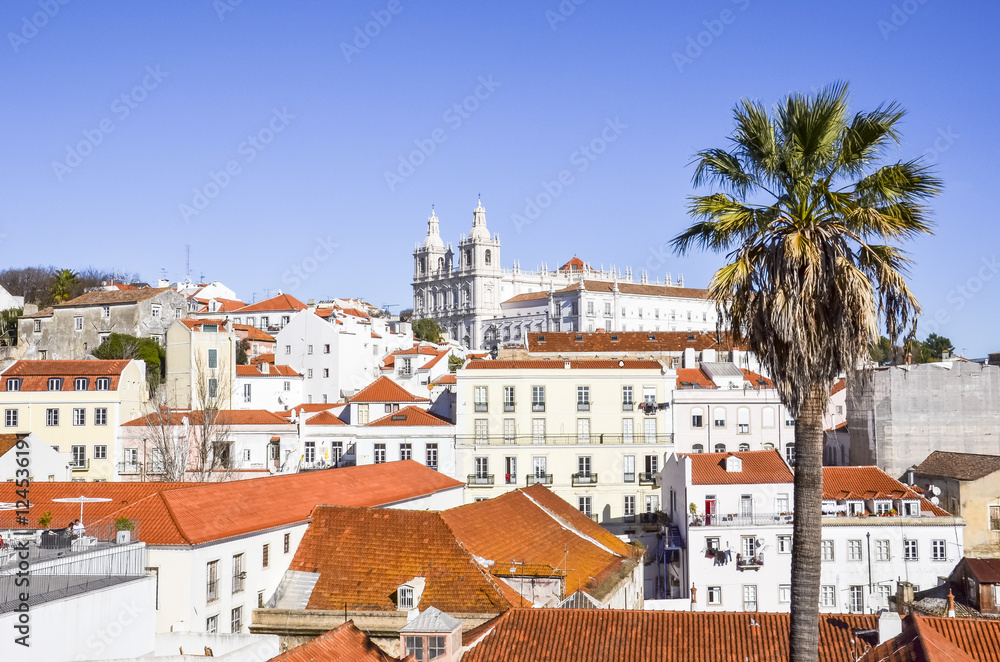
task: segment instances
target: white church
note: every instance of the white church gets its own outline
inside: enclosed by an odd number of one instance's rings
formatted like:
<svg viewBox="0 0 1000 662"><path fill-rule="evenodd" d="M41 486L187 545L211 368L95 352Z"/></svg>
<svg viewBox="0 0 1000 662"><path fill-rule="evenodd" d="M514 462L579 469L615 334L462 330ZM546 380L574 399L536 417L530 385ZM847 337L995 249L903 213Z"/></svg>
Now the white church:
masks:
<svg viewBox="0 0 1000 662"><path fill-rule="evenodd" d="M490 349L499 344L521 344L526 332L663 331L715 331L717 316L715 304L707 298L707 290L685 288L681 276L675 284L668 273L664 284L650 282L645 271L635 283L631 269L595 269L576 257L554 271L544 265L537 271L521 271L518 260L508 269L500 268L500 235L491 235L486 224L486 212L480 200L473 213L473 227L468 236L460 235L457 254L451 243L445 244L440 235L439 219L433 209L428 221L427 237L414 250L413 319L434 318L453 339L470 349Z"/></svg>

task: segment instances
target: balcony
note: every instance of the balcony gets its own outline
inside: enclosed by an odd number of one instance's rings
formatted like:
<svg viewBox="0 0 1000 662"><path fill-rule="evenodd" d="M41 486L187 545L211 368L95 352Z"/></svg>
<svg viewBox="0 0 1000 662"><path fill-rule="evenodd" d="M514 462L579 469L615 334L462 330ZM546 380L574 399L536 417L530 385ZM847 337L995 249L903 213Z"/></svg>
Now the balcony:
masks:
<svg viewBox="0 0 1000 662"><path fill-rule="evenodd" d="M623 483L636 483L636 475L633 471L632 473L623 473Z"/></svg>
<svg viewBox="0 0 1000 662"><path fill-rule="evenodd" d="M83 459L71 460L70 465L69 465L72 471L85 471L89 470L89 465L90 461L89 458Z"/></svg>
<svg viewBox="0 0 1000 662"><path fill-rule="evenodd" d="M591 407L590 402L577 402L577 412L589 412Z"/></svg>
<svg viewBox="0 0 1000 662"><path fill-rule="evenodd" d="M481 413L488 412L488 403L475 403L474 408L474 412Z"/></svg>
<svg viewBox="0 0 1000 662"><path fill-rule="evenodd" d="M504 403L503 410L506 413L513 412L515 411L515 407L514 403Z"/></svg>
<svg viewBox="0 0 1000 662"><path fill-rule="evenodd" d="M539 403L535 401L532 405L532 412L545 412L545 403L543 402Z"/></svg>
<svg viewBox="0 0 1000 662"><path fill-rule="evenodd" d="M467 486L472 487L489 487L494 485L494 474L471 474L467 476Z"/></svg>
<svg viewBox="0 0 1000 662"><path fill-rule="evenodd" d="M600 433L536 434L456 435L456 446L525 446L590 444L595 445L673 445L673 434L646 435L640 432L632 434L610 433Z"/></svg>
<svg viewBox="0 0 1000 662"><path fill-rule="evenodd" d="M117 472L120 475L136 475L141 473L142 467L142 463L137 462L129 462L127 461L118 463Z"/></svg>
<svg viewBox="0 0 1000 662"><path fill-rule="evenodd" d="M526 485L530 486L536 484L551 485L553 476L550 474L530 474L526 476Z"/></svg>
<svg viewBox="0 0 1000 662"><path fill-rule="evenodd" d="M701 513L689 516L689 526L734 527L746 527L788 525L793 524L794 518L793 513L762 513L740 514L719 514L715 513L707 515Z"/></svg>
<svg viewBox="0 0 1000 662"><path fill-rule="evenodd" d="M762 567L763 563L762 558L758 556L750 557L745 557L741 554L737 552L736 559L737 569L742 572L749 570L757 571Z"/></svg>
<svg viewBox="0 0 1000 662"><path fill-rule="evenodd" d="M579 486L585 486L596 485L598 482L598 474L594 473L574 473L572 476L572 486L576 487Z"/></svg>
<svg viewBox="0 0 1000 662"><path fill-rule="evenodd" d="M623 402L622 405L622 411L625 412L630 412L634 410L634 403L632 402Z"/></svg>
<svg viewBox="0 0 1000 662"><path fill-rule="evenodd" d="M639 485L655 485L656 479L656 472L643 472L639 474Z"/></svg>

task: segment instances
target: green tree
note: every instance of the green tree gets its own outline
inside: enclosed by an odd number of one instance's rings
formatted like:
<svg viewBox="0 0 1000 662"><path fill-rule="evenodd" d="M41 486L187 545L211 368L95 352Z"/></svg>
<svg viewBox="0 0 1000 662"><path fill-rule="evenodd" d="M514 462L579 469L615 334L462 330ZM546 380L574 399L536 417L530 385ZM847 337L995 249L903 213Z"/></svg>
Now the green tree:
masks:
<svg viewBox="0 0 1000 662"><path fill-rule="evenodd" d="M17 344L18 332L18 319L23 313L23 309L19 308L6 309L0 312L0 346L13 346Z"/></svg>
<svg viewBox="0 0 1000 662"><path fill-rule="evenodd" d="M54 303L58 303L66 301L72 298L74 289L77 283L77 273L68 269L60 269L56 274L50 290Z"/></svg>
<svg viewBox="0 0 1000 662"><path fill-rule="evenodd" d="M679 254L698 248L725 253L727 263L715 273L708 288L719 309L720 326L728 325L735 342L745 342L758 356L796 422L790 661L813 662L818 658L823 416L832 384L840 373L854 371L868 355L883 326L891 345L910 328L920 309L902 274L909 261L897 242L931 231L925 200L939 193L942 183L918 160L883 164L885 150L899 144L898 123L905 113L895 102L850 117L847 84L837 83L811 96L791 93L769 113L758 101L744 100L735 107L730 149L711 149L697 153L694 186L710 185L715 192L690 198L690 214L697 221L672 241Z"/></svg>
<svg viewBox="0 0 1000 662"><path fill-rule="evenodd" d="M454 355L450 355L448 359L448 365L449 371L453 373L460 369L464 366L465 362L465 358L458 356Z"/></svg>
<svg viewBox="0 0 1000 662"><path fill-rule="evenodd" d="M437 343L441 342L442 338L443 330L436 320L429 318L424 318L412 322L412 328L414 337L420 340L428 342Z"/></svg>
<svg viewBox="0 0 1000 662"><path fill-rule="evenodd" d="M236 353L236 361L237 365L249 365L249 355L251 348L249 338L242 338L237 346Z"/></svg>
<svg viewBox="0 0 1000 662"><path fill-rule="evenodd" d="M878 340L871 345L869 352L870 359L879 365L888 364L894 362L896 354L898 350L887 338L881 335Z"/></svg>
<svg viewBox="0 0 1000 662"><path fill-rule="evenodd" d="M931 361L939 361L944 353L953 354L955 349L949 338L932 333L922 343L924 350Z"/></svg>
<svg viewBox="0 0 1000 662"><path fill-rule="evenodd" d="M91 352L97 359L136 359L143 360L146 365L146 378L151 393L155 391L165 376L165 349L153 339L147 338L139 338L125 334L112 333L102 342L100 346Z"/></svg>

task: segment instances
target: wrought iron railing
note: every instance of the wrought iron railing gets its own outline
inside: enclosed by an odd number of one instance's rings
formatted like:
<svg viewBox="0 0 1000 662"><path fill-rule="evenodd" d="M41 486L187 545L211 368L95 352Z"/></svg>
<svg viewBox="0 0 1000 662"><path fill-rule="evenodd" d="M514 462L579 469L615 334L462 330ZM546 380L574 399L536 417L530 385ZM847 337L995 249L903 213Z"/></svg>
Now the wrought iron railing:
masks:
<svg viewBox="0 0 1000 662"><path fill-rule="evenodd" d="M640 432L632 434L606 433L532 434L456 435L456 446L527 446L550 445L577 445L581 444L600 445L673 445L673 434L644 434Z"/></svg>
<svg viewBox="0 0 1000 662"><path fill-rule="evenodd" d="M792 513L755 512L740 514L721 514L715 513L709 514L701 513L694 515L689 515L689 526L698 526L746 527L791 524L795 518Z"/></svg>
<svg viewBox="0 0 1000 662"><path fill-rule="evenodd" d="M469 474L467 478L467 485L470 487L486 487L494 485L494 474Z"/></svg>

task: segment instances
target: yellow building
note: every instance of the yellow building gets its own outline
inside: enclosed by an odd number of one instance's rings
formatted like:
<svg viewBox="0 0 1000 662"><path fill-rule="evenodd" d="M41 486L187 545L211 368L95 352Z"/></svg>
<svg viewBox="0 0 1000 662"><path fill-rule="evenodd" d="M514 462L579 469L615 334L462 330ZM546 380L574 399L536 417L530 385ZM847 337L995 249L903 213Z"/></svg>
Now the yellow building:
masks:
<svg viewBox="0 0 1000 662"><path fill-rule="evenodd" d="M232 328L232 323L222 319L183 319L174 322L166 331L166 398L171 407L182 409L201 409L207 407L231 410L235 381L236 351L239 340Z"/></svg>
<svg viewBox="0 0 1000 662"><path fill-rule="evenodd" d="M73 481L107 481L115 478L115 451L119 425L141 415L148 401L145 362L138 360L65 360L29 361L22 360L15 363L0 375L0 408L3 412L3 433L32 433L57 450L70 453Z"/></svg>

